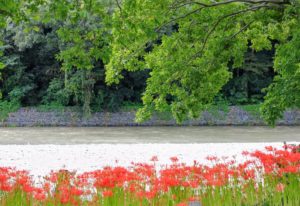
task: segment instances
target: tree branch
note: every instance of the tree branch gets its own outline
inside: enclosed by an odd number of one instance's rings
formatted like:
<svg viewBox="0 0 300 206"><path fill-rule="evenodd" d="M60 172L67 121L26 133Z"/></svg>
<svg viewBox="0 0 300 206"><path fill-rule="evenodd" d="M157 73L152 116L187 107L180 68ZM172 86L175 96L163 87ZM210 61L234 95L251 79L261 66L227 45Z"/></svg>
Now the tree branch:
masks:
<svg viewBox="0 0 300 206"><path fill-rule="evenodd" d="M192 58L196 58L199 54L200 53L202 53L206 46L208 40L219 24L225 19L229 17L232 17L246 12L259 10L261 8L269 8L274 9L274 5L273 4L279 5L290 4L289 0L287 1L283 0L227 0L229 1L219 2L215 2L211 4L206 4L199 2L192 1L188 2L181 1L180 4L183 3L184 5L193 4L197 4L201 6L185 14L172 19L166 22L155 28L155 32L159 32L163 27L175 22L180 19L183 19L191 15L201 11L202 9L214 7L233 3L237 3L260 4L256 6L255 6L229 14L223 16L219 19L217 21L213 26L213 28L209 31L207 36L206 36L202 47L200 51L195 54ZM126 57L129 58L135 55L143 48L145 44L142 44L132 55L130 53L130 57ZM233 38L247 28L250 24L244 28L236 34L234 34L232 38ZM151 39L147 40L151 42Z"/></svg>
<svg viewBox="0 0 300 206"><path fill-rule="evenodd" d="M263 5L255 6L252 7L247 9L242 10L229 14L223 16L219 18L213 26L211 30L209 31L204 40L203 45L199 52L198 52L192 57L195 58L199 55L199 54L203 52L205 48L208 41L208 40L212 34L216 29L219 24L225 19L229 17L231 17L244 13L252 11L254 11L258 10L262 8L267 8L271 6L264 4ZM243 30L247 28L247 27L251 24L247 25L246 26ZM238 33L233 36L235 36L239 33L238 31ZM242 32L241 30L240 32Z"/></svg>
<svg viewBox="0 0 300 206"><path fill-rule="evenodd" d="M0 8L0 15L3 16L11 16L13 15L9 12Z"/></svg>
<svg viewBox="0 0 300 206"><path fill-rule="evenodd" d="M121 6L119 2L119 0L115 0L118 8L119 8L120 12L122 12L122 10Z"/></svg>
<svg viewBox="0 0 300 206"><path fill-rule="evenodd" d="M194 4L204 7L214 7L228 4L235 3L239 3L256 4L260 4L264 3L269 4L275 4L279 5L290 4L290 1L280 0L230 0L219 2L215 2L210 4L206 3L204 3L197 1L189 0L191 1L183 2L179 3L179 5L175 7L172 6L169 8L173 9L177 9L184 6Z"/></svg>
<svg viewBox="0 0 300 206"><path fill-rule="evenodd" d="M257 4L263 4L261 3L270 4L278 4L276 5L290 4L290 2L289 1L279 0L227 0L229 1L218 2L211 4L207 4L195 1L191 1L191 3L201 5L199 6L208 7L213 7L223 5L234 3L240 3Z"/></svg>
<svg viewBox="0 0 300 206"><path fill-rule="evenodd" d="M229 40L233 39L234 38L245 30L253 23L254 23L254 20L244 26L237 32L231 36L230 35Z"/></svg>
<svg viewBox="0 0 300 206"><path fill-rule="evenodd" d="M177 21L177 20L185 18L195 13L196 13L205 8L206 7L202 7L200 8L199 8L187 13L186 14L170 20L169 21L164 23L155 29L155 32L157 32L163 28L164 26L168 25L173 22Z"/></svg>
<svg viewBox="0 0 300 206"><path fill-rule="evenodd" d="M210 4L200 2L191 0L191 1L186 2L182 2L182 4L176 7L170 7L170 9L174 9L175 10L179 8L187 5L194 4L199 5L200 7L194 10L176 18L170 20L157 27L155 30L157 32L165 26L180 19L186 18L187 17L202 10L202 9L207 8L215 7L229 4L234 3L256 4L263 4L271 6L272 5L283 5L290 4L290 1L280 0L229 0L221 2L217 2Z"/></svg>

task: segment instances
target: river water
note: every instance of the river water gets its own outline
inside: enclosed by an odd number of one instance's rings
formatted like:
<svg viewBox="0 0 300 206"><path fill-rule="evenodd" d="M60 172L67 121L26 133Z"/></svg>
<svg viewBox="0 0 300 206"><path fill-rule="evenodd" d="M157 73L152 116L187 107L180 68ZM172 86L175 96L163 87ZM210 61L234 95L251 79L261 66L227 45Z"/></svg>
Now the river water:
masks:
<svg viewBox="0 0 300 206"><path fill-rule="evenodd" d="M190 143L229 143L233 142L237 143L274 142L281 142L285 141L290 142L300 142L300 127L277 127L273 128L265 127L85 127L81 128L63 127L52 127L30 128L0 128L0 145L10 145L14 144L21 145L28 144L32 145L49 144L63 145L86 144L133 144L156 143L162 144L167 143L183 144Z"/></svg>

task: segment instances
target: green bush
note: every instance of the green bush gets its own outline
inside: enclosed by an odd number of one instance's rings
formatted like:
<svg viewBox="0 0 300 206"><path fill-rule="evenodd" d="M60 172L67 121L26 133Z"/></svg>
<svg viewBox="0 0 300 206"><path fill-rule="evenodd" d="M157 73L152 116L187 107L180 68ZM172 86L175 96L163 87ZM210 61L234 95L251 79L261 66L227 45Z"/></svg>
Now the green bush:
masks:
<svg viewBox="0 0 300 206"><path fill-rule="evenodd" d="M57 102L50 102L52 103L40 105L36 107L38 111L42 112L57 111L61 111L61 112L65 111L66 107L63 105Z"/></svg>
<svg viewBox="0 0 300 206"><path fill-rule="evenodd" d="M16 102L10 101L0 101L0 121L3 121L8 117L9 113L17 111L20 107L20 104Z"/></svg>

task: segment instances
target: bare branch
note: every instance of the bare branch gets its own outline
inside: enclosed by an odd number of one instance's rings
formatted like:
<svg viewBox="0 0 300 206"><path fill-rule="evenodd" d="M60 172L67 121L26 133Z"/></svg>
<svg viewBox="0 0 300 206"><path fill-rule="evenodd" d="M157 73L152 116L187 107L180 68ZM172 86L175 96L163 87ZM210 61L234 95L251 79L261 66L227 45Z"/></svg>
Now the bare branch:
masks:
<svg viewBox="0 0 300 206"><path fill-rule="evenodd" d="M119 0L115 0L118 7L120 11L121 13L122 11L122 10L121 6L119 2Z"/></svg>

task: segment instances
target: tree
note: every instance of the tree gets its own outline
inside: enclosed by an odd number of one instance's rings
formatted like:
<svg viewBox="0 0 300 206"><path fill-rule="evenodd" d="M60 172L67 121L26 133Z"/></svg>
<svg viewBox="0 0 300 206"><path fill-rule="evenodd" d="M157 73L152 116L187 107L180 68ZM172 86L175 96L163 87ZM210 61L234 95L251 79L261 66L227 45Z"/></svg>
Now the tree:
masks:
<svg viewBox="0 0 300 206"><path fill-rule="evenodd" d="M270 124L274 124L274 120L282 116L283 112L288 108L294 108L292 107L300 108L300 53L299 49L300 43L299 16L296 22L295 20L295 27L291 30L291 35L288 40L281 44L277 46L275 59L274 64L275 71L279 74L274 78L274 81L267 90L268 92L265 99L262 109L265 118ZM299 15L299 9L297 14Z"/></svg>
<svg viewBox="0 0 300 206"><path fill-rule="evenodd" d="M232 77L223 87L219 95L217 97L220 99L217 101L224 101L231 105L237 105L258 104L262 103L264 99L265 93L263 89L269 86L272 82L274 77L273 60L274 54L274 50L268 51L255 52L251 49L246 53L244 59L244 63L242 67L233 69L230 66L230 72L232 72Z"/></svg>
<svg viewBox="0 0 300 206"><path fill-rule="evenodd" d="M110 53L109 45L110 39L110 19L116 2L109 0L92 0L72 1L62 0L60 1L32 1L36 8L29 11L25 9L27 5L20 5L18 10L27 12L22 14L22 18L16 18L12 15L3 15L6 24L1 31L4 47L4 56L0 58L6 68L2 71L3 77L0 83L3 95L2 101L14 101L23 106L36 106L40 104L45 104L55 106L82 106L85 116L89 115L91 111L112 110L118 110L125 101L140 102L140 95L144 87L148 71L142 71L134 73L124 72L126 79L119 85L108 86L105 84L104 63L108 61Z"/></svg>
<svg viewBox="0 0 300 206"><path fill-rule="evenodd" d="M9 1L1 1L0 4L0 29L4 28L6 25L7 16L8 17L13 17L13 14L18 12L18 3L14 2L15 1L11 1L7 0ZM0 62L0 81L2 80L2 76L1 71L5 66L6 65L2 62ZM4 55L3 54L3 49L4 51L3 44L3 43L0 39L0 56ZM0 89L0 101L2 98L2 92Z"/></svg>
<svg viewBox="0 0 300 206"><path fill-rule="evenodd" d="M23 19L25 18L23 17L30 16L27 14L34 14L34 12L38 10L38 5L42 3L44 1L42 0L13 0L15 1L9 0L2 0L0 3L0 29L4 28L9 24L12 22L17 22ZM5 48L3 45L3 43L0 38L0 56L2 56ZM0 62L0 71L6 66L3 62ZM2 97L2 92L0 89L0 100ZM0 72L0 79L1 81L2 77L1 73ZM3 36L1 32L0 37Z"/></svg>
<svg viewBox="0 0 300 206"><path fill-rule="evenodd" d="M49 36L44 27L50 28L52 34L58 33L60 52L56 55L58 60L62 62L62 69L65 74L65 91L60 88L60 95L55 95L55 100L60 99L64 99L64 103L69 103L69 95L74 95L78 102L83 104L84 113L88 115L90 112L90 106L93 88L95 81L92 74L92 69L97 66L97 62L107 59L106 48L108 35L106 34L108 29L104 30L105 20L108 16L105 9L109 10L109 1L94 0L76 1L70 1L62 0L60 1L10 1L10 4L6 4L7 12L2 12L3 22L7 22L9 26L4 25L5 29L20 27L19 31L12 35L14 39L14 45L20 50L29 49L33 48L33 50L25 52L31 54L38 51L41 45L45 45L44 50L48 47L52 47ZM38 36L49 42L37 42L32 37ZM50 92L43 99L47 101L52 99ZM53 85L57 85L57 78L54 78L50 88L53 89ZM36 60L47 61L43 60L43 50ZM54 56L52 52L48 52L48 56L49 61ZM42 62L35 66L45 68ZM15 78L8 74L7 78ZM47 86L48 81L44 81L44 85ZM24 67L27 71L33 69ZM10 85L10 89L16 89ZM7 68L9 65L2 64ZM22 53L21 57L26 57ZM20 91L18 87L16 91ZM22 12L22 15L17 14ZM37 75L33 74L34 78ZM42 73L38 71L35 73Z"/></svg>
<svg viewBox="0 0 300 206"><path fill-rule="evenodd" d="M92 74L92 69L95 68L97 62L100 60L104 62L108 57L108 53L107 44L109 36L105 18L109 16L106 10L109 7L105 7L104 1L92 0L87 0L85 1L73 1L70 3L63 1L68 7L65 13L63 13L59 19L61 19L63 23L57 32L62 44L60 53L57 56L58 60L62 61L62 68L65 73L65 85L68 86L68 74L74 72L74 70L80 70L80 78L79 85L75 86L75 90L80 91L77 87L81 87L83 103L83 110L85 115L89 116L91 112L90 107L95 80Z"/></svg>
<svg viewBox="0 0 300 206"><path fill-rule="evenodd" d="M240 68L244 62L245 54L249 48L257 52L264 50L275 50L274 66L277 74L272 85L267 89L268 93L262 111L265 118L271 125L288 108L299 107L299 70L300 56L297 49L299 45L299 20L300 11L299 0L223 0L219 1L205 0L113 0L81 0L77 1L61 0L54 1L44 0L5 0L0 2L0 26L5 26L11 22L38 21L45 23L54 21L58 24L57 32L60 39L60 51L56 58L61 62L65 74L66 85L71 81L76 83L71 85L75 92L80 86L84 109L88 114L95 81L93 69L99 64L106 64L106 82L110 85L119 83L124 76L125 71L150 71L150 76L147 80L147 86L142 98L144 107L137 112L137 120L142 121L150 117L154 111L165 111L170 109L178 123L188 118L195 118L212 103L215 97L232 76L231 68ZM56 90L61 85L59 81L54 81L50 88ZM5 67L2 62L0 68Z"/></svg>
<svg viewBox="0 0 300 206"><path fill-rule="evenodd" d="M299 71L300 55L296 49L299 42L299 21L300 9L298 0L228 0L222 1L198 0L168 0L164 1L158 0L143 1L139 0L124 0L114 14L112 36L113 34L112 56L107 66L106 79L109 84L118 83L122 76L121 71L125 69L131 71L147 69L151 69L150 75L143 98L144 107L137 112L137 120L142 121L150 117L153 111L163 111L170 107L173 114L177 121L180 122L187 118L197 117L211 103L222 87L232 77L228 68L230 64L235 68L240 67L244 60L244 55L249 46L256 51L269 50L273 49L272 42L276 42L276 50L275 67L277 76L269 89L262 111L267 121L272 124L283 112L287 108L295 106L299 107L300 98L299 91ZM170 34L164 31L169 27L175 27L176 31Z"/></svg>

